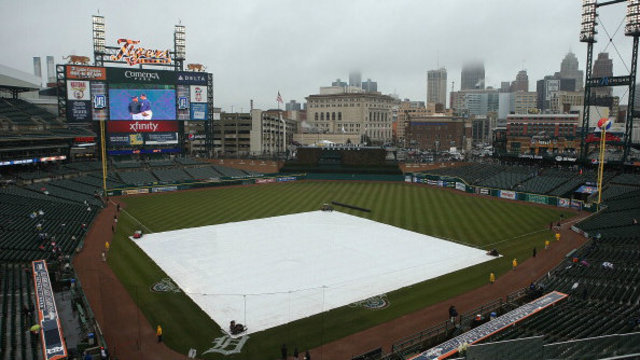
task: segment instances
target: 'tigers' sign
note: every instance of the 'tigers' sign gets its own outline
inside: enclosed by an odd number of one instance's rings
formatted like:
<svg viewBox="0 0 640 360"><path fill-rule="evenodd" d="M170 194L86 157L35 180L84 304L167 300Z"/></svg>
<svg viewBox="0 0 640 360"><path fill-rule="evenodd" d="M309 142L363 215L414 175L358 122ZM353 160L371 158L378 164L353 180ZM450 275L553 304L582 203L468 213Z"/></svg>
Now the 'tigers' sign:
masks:
<svg viewBox="0 0 640 360"><path fill-rule="evenodd" d="M137 44L141 41L126 39L119 39L117 42L121 47L118 53L109 57L113 61L125 60L130 66L138 64L171 64L170 50L147 49L140 47L136 47L135 44Z"/></svg>

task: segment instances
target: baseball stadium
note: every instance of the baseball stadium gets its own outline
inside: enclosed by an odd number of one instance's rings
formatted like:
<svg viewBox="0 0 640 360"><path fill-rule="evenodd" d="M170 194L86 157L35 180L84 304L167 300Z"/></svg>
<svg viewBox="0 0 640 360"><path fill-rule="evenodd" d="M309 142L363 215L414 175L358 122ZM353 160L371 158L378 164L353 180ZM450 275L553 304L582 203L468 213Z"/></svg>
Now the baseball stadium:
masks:
<svg viewBox="0 0 640 360"><path fill-rule="evenodd" d="M640 144L631 136L636 113L630 101L625 133L608 138L612 120L603 117L593 126L576 124L579 154L497 152L487 157L452 158L434 154L432 161L400 159L400 147L381 144L319 142L308 146L294 141L294 133L303 131L284 109L254 110L248 115L265 152L227 157L214 149L227 141L222 121L215 115L213 78L204 65L185 63L185 26L175 25L173 50L152 50L138 47L138 40L121 39L113 47L105 44L105 17L96 15L93 20L93 57L73 55L52 67L53 79L44 90L33 75L0 65L0 360L73 359L349 359L353 360L456 359L631 359L640 357ZM631 75L615 84L635 88L635 66ZM588 73L585 92L601 84ZM640 26L633 34L635 63ZM585 0L585 12L596 1Z"/></svg>

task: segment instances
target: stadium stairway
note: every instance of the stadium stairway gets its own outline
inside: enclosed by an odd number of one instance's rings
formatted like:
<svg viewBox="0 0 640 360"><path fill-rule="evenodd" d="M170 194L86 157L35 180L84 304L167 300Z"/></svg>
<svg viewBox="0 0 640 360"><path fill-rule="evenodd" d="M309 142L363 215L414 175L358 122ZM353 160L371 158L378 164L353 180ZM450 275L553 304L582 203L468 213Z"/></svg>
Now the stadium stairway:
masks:
<svg viewBox="0 0 640 360"><path fill-rule="evenodd" d="M35 299L33 293L33 287L29 272L23 269L29 269L27 264L4 263L0 265L0 272L2 280L2 293L0 297L2 312L0 331L0 360L33 360L42 359L42 355L40 350L39 337L32 336L28 329L36 323L35 312L28 314L23 311L24 306L35 308Z"/></svg>

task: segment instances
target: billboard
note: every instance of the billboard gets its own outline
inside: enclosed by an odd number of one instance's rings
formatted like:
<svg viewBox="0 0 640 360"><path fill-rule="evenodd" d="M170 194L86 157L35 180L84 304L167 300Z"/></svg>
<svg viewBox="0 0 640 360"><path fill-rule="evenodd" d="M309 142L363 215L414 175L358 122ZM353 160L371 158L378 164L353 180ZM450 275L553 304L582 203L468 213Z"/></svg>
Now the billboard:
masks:
<svg viewBox="0 0 640 360"><path fill-rule="evenodd" d="M68 122L87 122L91 120L91 101L80 101L72 100L67 102L67 118Z"/></svg>
<svg viewBox="0 0 640 360"><path fill-rule="evenodd" d="M176 101L175 90L169 87L163 88L141 88L134 85L131 89L129 84L112 84L109 89L109 108L110 120L176 120Z"/></svg>
<svg viewBox="0 0 640 360"><path fill-rule="evenodd" d="M68 65L66 68L66 75L67 79L75 79L98 80L106 80L106 68L102 67L78 66L76 65Z"/></svg>
<svg viewBox="0 0 640 360"><path fill-rule="evenodd" d="M177 84L198 85L207 85L208 74L201 72L176 72L177 77L176 82Z"/></svg>
<svg viewBox="0 0 640 360"><path fill-rule="evenodd" d="M131 133L127 134L109 134L109 143L112 145L127 145L125 146L134 145L143 145L144 141L143 134L139 133Z"/></svg>
<svg viewBox="0 0 640 360"><path fill-rule="evenodd" d="M499 193L499 197L502 198L514 200L516 199L516 193L513 191L500 190Z"/></svg>
<svg viewBox="0 0 640 360"><path fill-rule="evenodd" d="M152 132L178 132L178 125L176 121L111 121L107 123L107 130L111 133L139 133L143 132L145 133Z"/></svg>
<svg viewBox="0 0 640 360"><path fill-rule="evenodd" d="M67 100L84 100L86 101L91 100L90 89L90 81L70 80L67 83Z"/></svg>
<svg viewBox="0 0 640 360"><path fill-rule="evenodd" d="M178 135L176 131L171 133L148 133L144 134L145 145L152 145L173 144L178 144Z"/></svg>
<svg viewBox="0 0 640 360"><path fill-rule="evenodd" d="M190 87L191 101L193 103L206 103L207 101L207 88L206 86L196 85L191 85Z"/></svg>
<svg viewBox="0 0 640 360"><path fill-rule="evenodd" d="M207 120L208 114L208 107L206 103L193 103L191 104L190 113L190 119L193 120Z"/></svg>
<svg viewBox="0 0 640 360"><path fill-rule="evenodd" d="M107 68L106 76L109 83L127 83L150 84L176 84L176 76L174 71L173 71L138 69L114 68Z"/></svg>

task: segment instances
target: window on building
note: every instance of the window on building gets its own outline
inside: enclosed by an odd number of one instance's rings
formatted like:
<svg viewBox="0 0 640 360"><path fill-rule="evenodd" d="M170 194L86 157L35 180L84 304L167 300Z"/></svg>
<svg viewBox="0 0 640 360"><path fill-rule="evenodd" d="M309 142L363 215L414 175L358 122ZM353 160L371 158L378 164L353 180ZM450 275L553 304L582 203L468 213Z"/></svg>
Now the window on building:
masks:
<svg viewBox="0 0 640 360"><path fill-rule="evenodd" d="M332 112L332 120L336 120L336 113L334 112Z"/></svg>
<svg viewBox="0 0 640 360"><path fill-rule="evenodd" d="M338 120L342 120L342 113L340 112L338 112Z"/></svg>
<svg viewBox="0 0 640 360"><path fill-rule="evenodd" d="M324 113L320 113L320 120L324 120Z"/></svg>
<svg viewBox="0 0 640 360"><path fill-rule="evenodd" d="M330 119L330 113L328 112L326 112L326 120L329 121Z"/></svg>
<svg viewBox="0 0 640 360"><path fill-rule="evenodd" d="M316 121L318 121L318 115L317 111L314 115L315 122Z"/></svg>

